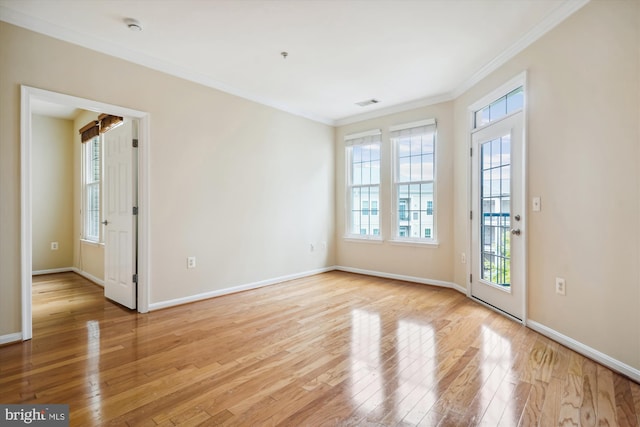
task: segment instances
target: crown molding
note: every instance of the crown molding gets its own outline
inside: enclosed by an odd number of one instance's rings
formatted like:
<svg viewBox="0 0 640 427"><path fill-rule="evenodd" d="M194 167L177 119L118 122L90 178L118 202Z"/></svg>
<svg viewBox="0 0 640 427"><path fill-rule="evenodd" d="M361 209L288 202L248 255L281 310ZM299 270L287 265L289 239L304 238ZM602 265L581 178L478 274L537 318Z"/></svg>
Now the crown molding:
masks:
<svg viewBox="0 0 640 427"><path fill-rule="evenodd" d="M488 63L477 71L467 80L450 92L401 104L378 109L370 112L346 117L335 121L334 126L341 126L396 113L449 101L457 98L514 57L588 3L591 0L568 0L563 3L542 21L523 36Z"/></svg>
<svg viewBox="0 0 640 427"><path fill-rule="evenodd" d="M107 41L70 30L54 24L25 15L0 5L0 20L33 31L115 57L158 71L196 83L304 118L332 126L340 126L453 100L461 95L504 64L588 3L591 0L566 0L547 17L513 44L477 71L455 89L447 93L381 108L364 113L349 116L335 120L292 108L269 99L264 98L218 81L202 74L188 70L181 66L163 61L157 58L120 47L115 47Z"/></svg>
<svg viewBox="0 0 640 427"><path fill-rule="evenodd" d="M480 69L454 90L451 94L452 98L457 98L514 57L566 19L578 10L587 4L591 0L568 0L564 2L542 21L509 47Z"/></svg>

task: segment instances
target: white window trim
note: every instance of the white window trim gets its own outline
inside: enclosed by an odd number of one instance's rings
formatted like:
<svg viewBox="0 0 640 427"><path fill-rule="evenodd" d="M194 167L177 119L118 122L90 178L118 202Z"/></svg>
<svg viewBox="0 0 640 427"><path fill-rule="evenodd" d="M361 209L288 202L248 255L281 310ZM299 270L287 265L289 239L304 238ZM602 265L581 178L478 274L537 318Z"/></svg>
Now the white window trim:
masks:
<svg viewBox="0 0 640 427"><path fill-rule="evenodd" d="M414 246L423 247L439 247L437 218L438 217L437 186L438 179L437 175L438 167L438 145L439 141L437 123L435 118L428 119L392 126L390 128L390 132L414 128L415 127L435 125L434 138L434 150L433 179L432 183L433 187L433 215L432 238L429 239L425 238L403 237L398 235L398 187L397 178L398 152L395 141L390 137L391 149L391 195L392 199L391 224L392 229L390 243L396 245Z"/></svg>
<svg viewBox="0 0 640 427"><path fill-rule="evenodd" d="M103 217L103 202L102 198L103 192L103 177L104 145L102 139L102 135L99 135L82 144L81 151L81 222L81 241L98 245L104 244L104 239L101 221ZM88 144L92 142L95 138L99 138L100 156L100 175L99 186L100 202L99 206L100 212L99 216L98 239L96 240L87 237L87 195L87 187L88 159L89 153Z"/></svg>
<svg viewBox="0 0 640 427"><path fill-rule="evenodd" d="M353 187L351 183L351 169L352 163L350 146L364 144L364 139L371 136L382 136L382 129L373 129L366 131L345 135L344 140L345 164L345 195L346 199L345 220L345 228L343 238L346 241L359 242L380 242L384 241L383 235L382 224L383 217L381 208L382 202L381 196L382 186L382 176L380 176L380 183L376 184L379 190L379 200L377 214L380 225L379 231L379 235L366 235L351 233L351 220L353 208L352 202L351 191ZM380 146L382 149L382 141L380 137Z"/></svg>

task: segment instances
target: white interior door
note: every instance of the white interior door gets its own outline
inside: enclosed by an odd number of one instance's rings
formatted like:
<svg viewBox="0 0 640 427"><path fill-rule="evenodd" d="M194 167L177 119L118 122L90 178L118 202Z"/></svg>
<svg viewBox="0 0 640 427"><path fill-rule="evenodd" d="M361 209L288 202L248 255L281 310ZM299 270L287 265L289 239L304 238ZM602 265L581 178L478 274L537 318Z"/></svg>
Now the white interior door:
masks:
<svg viewBox="0 0 640 427"><path fill-rule="evenodd" d="M134 126L131 120L125 118L125 123L104 133L104 206L105 266L105 296L110 299L131 309L136 308L136 297L137 291L134 276L136 272L136 217L133 211L137 195L136 187L133 139Z"/></svg>
<svg viewBox="0 0 640 427"><path fill-rule="evenodd" d="M524 238L525 205L523 182L523 113L519 112L480 129L472 134L472 262L471 295L476 298L518 319L523 320L525 299Z"/></svg>

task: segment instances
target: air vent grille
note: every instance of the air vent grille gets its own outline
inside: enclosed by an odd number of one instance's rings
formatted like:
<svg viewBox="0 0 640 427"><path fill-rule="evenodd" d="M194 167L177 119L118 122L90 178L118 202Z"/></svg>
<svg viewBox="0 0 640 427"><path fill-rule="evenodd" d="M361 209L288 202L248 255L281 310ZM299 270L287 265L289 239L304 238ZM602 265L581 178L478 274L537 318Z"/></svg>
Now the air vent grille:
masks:
<svg viewBox="0 0 640 427"><path fill-rule="evenodd" d="M370 99L358 102L355 104L361 107L363 107L378 103L380 102L379 100L375 99L371 98L373 99Z"/></svg>

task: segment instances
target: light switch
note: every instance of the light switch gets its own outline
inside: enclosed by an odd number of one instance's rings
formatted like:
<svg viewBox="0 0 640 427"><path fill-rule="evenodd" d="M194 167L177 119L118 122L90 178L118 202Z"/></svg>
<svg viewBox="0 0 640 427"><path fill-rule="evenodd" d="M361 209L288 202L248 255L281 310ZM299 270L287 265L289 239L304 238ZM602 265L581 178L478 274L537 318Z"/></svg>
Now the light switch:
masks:
<svg viewBox="0 0 640 427"><path fill-rule="evenodd" d="M532 208L534 212L537 212L541 211L541 198L539 197L533 197L532 202Z"/></svg>

